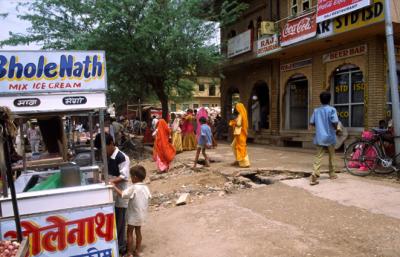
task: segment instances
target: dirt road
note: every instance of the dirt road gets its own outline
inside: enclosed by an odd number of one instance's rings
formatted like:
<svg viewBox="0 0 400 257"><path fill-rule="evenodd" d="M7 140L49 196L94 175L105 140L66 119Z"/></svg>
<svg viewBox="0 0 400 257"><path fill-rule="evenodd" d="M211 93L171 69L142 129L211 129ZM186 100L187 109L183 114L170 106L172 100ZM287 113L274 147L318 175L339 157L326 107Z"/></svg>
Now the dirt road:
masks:
<svg viewBox="0 0 400 257"><path fill-rule="evenodd" d="M186 152L177 156L173 169L166 175L155 175L155 165L150 159L142 162L149 172L148 182L154 197L150 210L148 224L143 228L144 238L144 249L143 256L206 257L247 257L344 256L379 256L400 257L400 184L393 179L371 178L359 178L344 174L339 174L339 179L334 181L325 179L326 175L322 176L320 185L313 187L308 186L308 179L302 177L309 174L313 156L313 152L303 150L274 148L259 146L250 146L249 150L252 161L252 168L244 170L230 166L233 157L228 145L224 144L209 153L216 161L210 169L193 170L189 168L194 152ZM271 185L255 185L250 190L246 184L238 183L238 174L255 170L291 171L294 176L291 175ZM181 193L190 193L191 198L185 206L175 206L175 201ZM340 155L336 163L340 171Z"/></svg>
<svg viewBox="0 0 400 257"><path fill-rule="evenodd" d="M366 210L342 205L338 203L315 196L302 189L287 186L281 183L258 189L252 189L229 196L212 198L202 203L167 209L152 213L148 223L144 228L145 256L204 257L236 257L280 256L284 257L297 256L400 256L400 220L382 215L372 214Z"/></svg>

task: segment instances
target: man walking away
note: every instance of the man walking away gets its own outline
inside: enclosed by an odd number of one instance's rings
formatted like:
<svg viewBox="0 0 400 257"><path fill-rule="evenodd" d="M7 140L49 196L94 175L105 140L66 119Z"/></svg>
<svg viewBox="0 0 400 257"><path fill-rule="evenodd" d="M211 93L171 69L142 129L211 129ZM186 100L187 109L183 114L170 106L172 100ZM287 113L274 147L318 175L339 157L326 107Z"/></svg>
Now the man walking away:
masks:
<svg viewBox="0 0 400 257"><path fill-rule="evenodd" d="M338 177L335 173L334 162L335 152L336 136L336 132L339 120L337 114L336 109L329 105L331 98L330 92L322 92L320 95L320 99L322 106L315 109L312 115L310 122L311 125L314 126L316 131L314 139L314 143L317 147L317 151L313 167L314 169L313 173L311 177L310 185L317 185L320 175L321 161L325 151L327 148L329 155L329 173L330 179L335 179Z"/></svg>

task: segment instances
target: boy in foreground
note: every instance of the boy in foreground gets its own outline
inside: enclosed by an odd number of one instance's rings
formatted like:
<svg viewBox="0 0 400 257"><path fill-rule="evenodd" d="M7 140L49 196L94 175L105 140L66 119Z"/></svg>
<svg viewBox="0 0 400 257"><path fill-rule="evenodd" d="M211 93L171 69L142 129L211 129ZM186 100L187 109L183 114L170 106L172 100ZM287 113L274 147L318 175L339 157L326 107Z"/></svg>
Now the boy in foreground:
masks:
<svg viewBox="0 0 400 257"><path fill-rule="evenodd" d="M209 164L209 159L206 153L206 148L211 148L212 144L212 135L211 128L206 124L208 120L204 117L200 117L199 121L201 125L199 140L198 138L197 150L193 167L196 168L200 153L201 151L205 159L205 166L207 167L211 166Z"/></svg>
<svg viewBox="0 0 400 257"><path fill-rule="evenodd" d="M151 196L149 189L143 182L146 176L146 171L144 167L138 165L130 168L130 173L132 184L126 189L122 191L113 183L114 189L123 199L129 199L128 207L126 215L128 227L127 230L127 256L130 257L134 256L138 256L141 250L142 236L141 231L141 227L144 225L148 210L148 203ZM136 246L134 251L133 249L133 234L134 230L136 235Z"/></svg>
<svg viewBox="0 0 400 257"><path fill-rule="evenodd" d="M331 96L330 92L322 92L320 95L320 99L322 106L315 109L310 120L310 125L314 126L316 131L314 139L314 143L317 147L317 151L313 167L314 169L312 176L311 175L310 185L315 185L319 184L318 179L320 175L321 160L327 148L329 155L329 173L330 179L336 179L337 175L335 174L334 161L335 155L336 133L337 127L339 122L337 114L336 109L329 105L331 100Z"/></svg>

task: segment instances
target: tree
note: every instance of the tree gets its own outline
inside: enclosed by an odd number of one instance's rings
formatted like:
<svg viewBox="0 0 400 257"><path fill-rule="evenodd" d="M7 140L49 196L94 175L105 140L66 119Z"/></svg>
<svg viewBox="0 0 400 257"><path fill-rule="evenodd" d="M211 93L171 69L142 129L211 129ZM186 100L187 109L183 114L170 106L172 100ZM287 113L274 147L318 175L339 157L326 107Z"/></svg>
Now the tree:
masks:
<svg viewBox="0 0 400 257"><path fill-rule="evenodd" d="M76 50L97 49L106 51L108 80L112 91L111 96L120 99L130 100L138 98L145 99L152 90L161 102L164 118L168 117L168 108L169 92L174 91L184 95L193 89L186 83L182 83L183 79L188 77L188 73L196 72L196 69L211 70L215 69L221 60L219 46L211 41L218 29L214 21L231 22L246 6L235 1L224 1L219 9L208 3L205 8L205 1L197 0L49 0L33 0L24 4L29 12L18 17L33 24L26 35L11 33L9 39L2 41L0 45L10 45L27 44L34 42L41 44L44 49L72 49Z"/></svg>

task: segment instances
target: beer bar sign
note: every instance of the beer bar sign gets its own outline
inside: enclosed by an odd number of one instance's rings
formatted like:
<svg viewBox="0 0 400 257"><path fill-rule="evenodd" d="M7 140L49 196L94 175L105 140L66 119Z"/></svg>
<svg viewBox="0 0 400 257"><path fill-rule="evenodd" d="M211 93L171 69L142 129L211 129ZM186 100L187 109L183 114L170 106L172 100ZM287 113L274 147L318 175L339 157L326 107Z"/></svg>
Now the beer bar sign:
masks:
<svg viewBox="0 0 400 257"><path fill-rule="evenodd" d="M317 23L323 22L323 21L331 19L354 11L365 7L369 5L370 5L371 0L318 0L317 15Z"/></svg>
<svg viewBox="0 0 400 257"><path fill-rule="evenodd" d="M281 32L281 46L286 46L308 39L316 36L317 32L316 14L317 13L313 12L288 21L283 28Z"/></svg>
<svg viewBox="0 0 400 257"><path fill-rule="evenodd" d="M90 257L97 256L107 257L118 256L114 210L113 205L106 205L83 210L67 210L51 213L34 215L22 218L21 223L22 231L24 237L29 239L29 257L57 257L61 256L72 257ZM17 235L15 228L15 223L14 219L3 220L0 224L1 239L6 240L15 240Z"/></svg>
<svg viewBox="0 0 400 257"><path fill-rule="evenodd" d="M331 62L334 61L347 58L356 56L363 55L367 53L367 45L365 44L354 47L331 52L323 55L323 63Z"/></svg>
<svg viewBox="0 0 400 257"><path fill-rule="evenodd" d="M66 92L89 91L107 91L106 80L106 70L105 53L102 51L0 51L0 94L32 94L48 92Z"/></svg>

